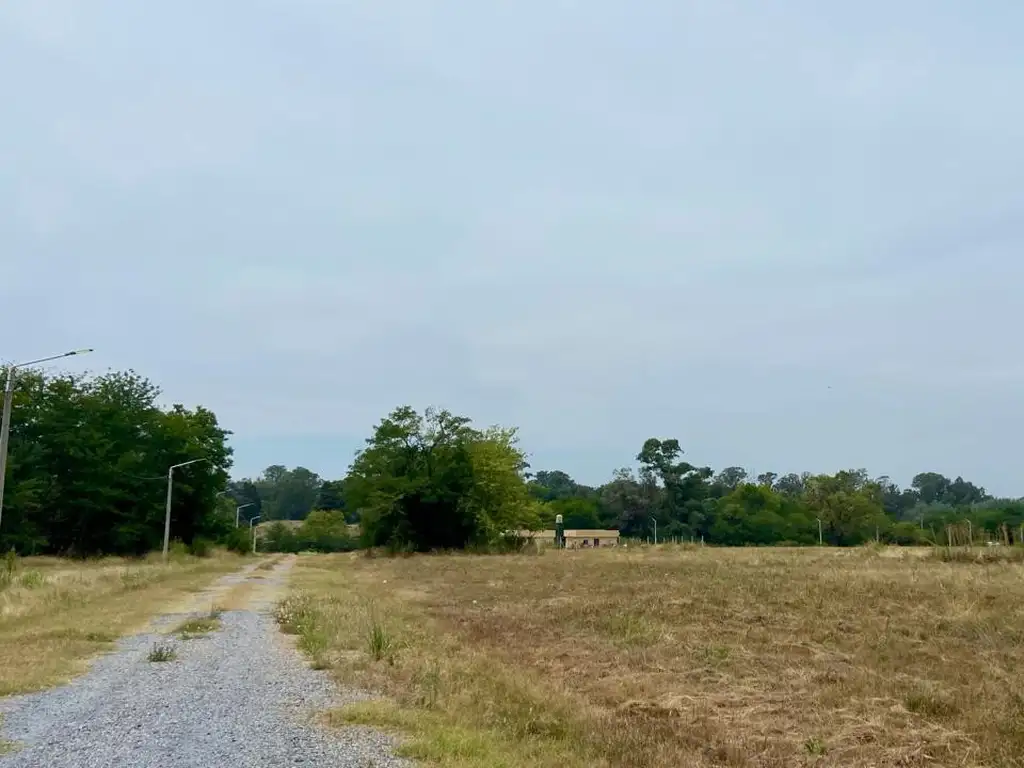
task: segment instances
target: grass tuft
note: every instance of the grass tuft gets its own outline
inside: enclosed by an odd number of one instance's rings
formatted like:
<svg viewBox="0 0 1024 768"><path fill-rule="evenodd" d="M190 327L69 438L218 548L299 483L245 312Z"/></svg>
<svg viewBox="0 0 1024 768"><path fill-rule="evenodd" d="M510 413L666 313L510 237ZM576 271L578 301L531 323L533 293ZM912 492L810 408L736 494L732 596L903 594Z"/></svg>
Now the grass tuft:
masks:
<svg viewBox="0 0 1024 768"><path fill-rule="evenodd" d="M0 739L0 756L12 753L20 746L15 742L1 738ZM0 730L2 730L4 718L4 714L0 713Z"/></svg>
<svg viewBox="0 0 1024 768"><path fill-rule="evenodd" d="M28 589L37 589L45 586L45 577L39 570L28 570L18 576L17 581L18 586Z"/></svg>
<svg viewBox="0 0 1024 768"><path fill-rule="evenodd" d="M182 640L187 640L206 635L217 630L221 627L221 611L215 608L211 610L209 614L202 616L189 618L181 623L175 628L174 633L180 636Z"/></svg>
<svg viewBox="0 0 1024 768"><path fill-rule="evenodd" d="M151 649L147 657L148 661L156 663L174 661L177 657L177 653L173 646L168 644L156 643Z"/></svg>
<svg viewBox="0 0 1024 768"><path fill-rule="evenodd" d="M365 625L366 645L370 658L378 662L384 660L393 663L397 645L395 638L388 627L381 618L376 605L370 602L366 609L366 621Z"/></svg>

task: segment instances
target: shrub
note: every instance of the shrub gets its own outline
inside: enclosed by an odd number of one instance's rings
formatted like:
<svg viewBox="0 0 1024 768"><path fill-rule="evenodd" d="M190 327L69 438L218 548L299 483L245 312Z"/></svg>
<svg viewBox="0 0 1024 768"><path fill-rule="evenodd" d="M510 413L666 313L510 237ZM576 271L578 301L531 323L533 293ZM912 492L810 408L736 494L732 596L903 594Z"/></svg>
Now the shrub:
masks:
<svg viewBox="0 0 1024 768"><path fill-rule="evenodd" d="M172 540L169 545L169 557L176 560L181 560L191 556L190 548L185 543L180 540Z"/></svg>
<svg viewBox="0 0 1024 768"><path fill-rule="evenodd" d="M193 556L201 558L207 557L211 554L213 547L213 543L209 540L203 537L196 537L192 542L190 546L190 551Z"/></svg>
<svg viewBox="0 0 1024 768"><path fill-rule="evenodd" d="M3 561L0 565L0 589L4 589L13 583L18 567L18 557L13 547L5 556Z"/></svg>
<svg viewBox="0 0 1024 768"><path fill-rule="evenodd" d="M250 533L248 528L237 527L231 530L223 542L224 546L229 550L238 554L250 554L252 550L252 542Z"/></svg>

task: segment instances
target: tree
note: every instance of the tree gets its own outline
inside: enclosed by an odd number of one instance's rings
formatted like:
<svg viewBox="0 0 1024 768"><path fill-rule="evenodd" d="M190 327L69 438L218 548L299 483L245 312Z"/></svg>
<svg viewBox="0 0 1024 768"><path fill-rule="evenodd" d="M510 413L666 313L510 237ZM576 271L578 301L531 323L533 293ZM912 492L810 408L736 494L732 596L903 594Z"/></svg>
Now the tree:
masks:
<svg viewBox="0 0 1024 768"><path fill-rule="evenodd" d="M788 526L783 515L783 498L764 484L743 483L721 499L716 517L709 530L709 538L715 543L734 546L746 544L772 544L786 539Z"/></svg>
<svg viewBox="0 0 1024 768"><path fill-rule="evenodd" d="M345 501L344 480L336 480L334 481L325 481L320 485L314 506L319 510L345 510Z"/></svg>
<svg viewBox="0 0 1024 768"><path fill-rule="evenodd" d="M693 537L704 536L708 533L714 512L715 503L710 497L708 480L714 475L710 467L698 467L680 459L683 452L677 439L660 440L650 437L644 444L636 459L642 464L641 475L648 483L658 482L663 492L656 513L659 526L666 535L689 535Z"/></svg>
<svg viewBox="0 0 1024 768"><path fill-rule="evenodd" d="M712 484L720 488L726 493L733 491L746 481L748 474L744 467L733 466L721 470L713 479Z"/></svg>
<svg viewBox="0 0 1024 768"><path fill-rule="evenodd" d="M526 458L518 447L515 431L495 428L480 432L471 427L469 419L429 408L422 417L409 406L399 407L377 425L374 433L353 463L346 481L349 504L360 513L364 542L370 545L424 551L435 549L455 549L493 542L507 531L540 524L525 482Z"/></svg>
<svg viewBox="0 0 1024 768"><path fill-rule="evenodd" d="M214 414L203 408L187 409L178 404L164 411L157 404L159 389L150 381L129 370L96 377L73 375L48 376L24 371L17 378L10 444L8 480L0 548L15 547L18 551L68 554L141 553L161 545L168 466L199 458L205 459L176 473L171 526L172 535L187 542L222 535L229 525L217 503L217 492L225 485L232 452L225 442L229 433L220 427Z"/></svg>
<svg viewBox="0 0 1024 768"><path fill-rule="evenodd" d="M801 496L804 492L806 480L810 475L808 472L801 475L794 473L789 473L777 479L774 484L774 489L780 493L787 496L794 497Z"/></svg>
<svg viewBox="0 0 1024 768"><path fill-rule="evenodd" d="M652 484L646 484L638 480L631 469L621 468L614 471L612 480L601 487L598 491L598 515L603 527L617 528L625 536L641 536L646 535L651 517L660 501L660 489Z"/></svg>
<svg viewBox="0 0 1024 768"><path fill-rule="evenodd" d="M808 478L804 498L809 511L821 519L824 527L825 538L833 545L846 546L859 543L873 535L876 527L887 526L882 504L881 490L876 482L869 480L864 470L848 470L832 475L819 475Z"/></svg>
<svg viewBox="0 0 1024 768"><path fill-rule="evenodd" d="M916 490L921 501L926 504L945 502L950 484L950 480L942 474L933 472L924 472L916 475L912 481L912 488Z"/></svg>
<svg viewBox="0 0 1024 768"><path fill-rule="evenodd" d="M279 464L275 464L266 468L263 473L254 483L259 490L261 502L261 513L267 520L301 520L312 511L323 480L315 473L303 467L289 469Z"/></svg>

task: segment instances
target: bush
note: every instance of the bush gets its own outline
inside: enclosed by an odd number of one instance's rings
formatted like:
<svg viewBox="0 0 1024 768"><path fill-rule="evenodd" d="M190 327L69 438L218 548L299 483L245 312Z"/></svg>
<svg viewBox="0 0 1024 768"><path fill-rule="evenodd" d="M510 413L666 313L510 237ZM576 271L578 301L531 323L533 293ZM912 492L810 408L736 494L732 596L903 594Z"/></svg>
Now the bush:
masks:
<svg viewBox="0 0 1024 768"><path fill-rule="evenodd" d="M190 549L191 554L196 557L202 558L207 557L211 554L213 547L213 543L208 539L201 537L196 537L192 542Z"/></svg>
<svg viewBox="0 0 1024 768"><path fill-rule="evenodd" d="M352 551L359 548L357 540L350 535L345 519L340 513L334 511L316 510L309 515L300 527L293 528L279 521L269 526L261 537L259 549L266 552L293 553L303 551L314 551L323 553Z"/></svg>
<svg viewBox="0 0 1024 768"><path fill-rule="evenodd" d="M905 546L912 546L926 543L926 538L925 533L917 524L910 522L897 522L892 528L888 536L889 540L898 545Z"/></svg>
<svg viewBox="0 0 1024 768"><path fill-rule="evenodd" d="M182 541L177 539L170 542L169 547L169 558L177 560L181 560L191 556L190 548Z"/></svg>
<svg viewBox="0 0 1024 768"><path fill-rule="evenodd" d="M237 527L231 530L222 543L230 551L243 555L250 554L252 550L252 540L248 528Z"/></svg>

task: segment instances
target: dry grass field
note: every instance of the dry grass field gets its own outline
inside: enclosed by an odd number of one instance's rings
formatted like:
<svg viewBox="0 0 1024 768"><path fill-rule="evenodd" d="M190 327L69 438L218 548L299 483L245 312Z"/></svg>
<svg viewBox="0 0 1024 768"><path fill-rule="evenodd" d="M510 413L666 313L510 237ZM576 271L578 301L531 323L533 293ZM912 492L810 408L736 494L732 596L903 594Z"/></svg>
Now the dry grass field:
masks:
<svg viewBox="0 0 1024 768"><path fill-rule="evenodd" d="M406 734L404 753L435 764L460 767L623 766L638 768L693 766L1024 766L1024 566L1018 563L943 562L919 549L722 549L663 548L549 553L538 556L423 556L388 559L349 555L300 557L290 598L278 609L283 630L295 633L318 667L381 692L385 698L329 713L328 719L389 727Z"/></svg>
<svg viewBox="0 0 1024 768"><path fill-rule="evenodd" d="M209 558L176 557L164 566L158 557L139 560L111 558L89 561L74 561L55 558L25 558L13 572L3 569L0 581L0 695L27 692L61 683L84 670L86 660L109 647L118 637L142 626L150 617L204 587L220 575L239 569L243 560L235 555L219 554Z"/></svg>

